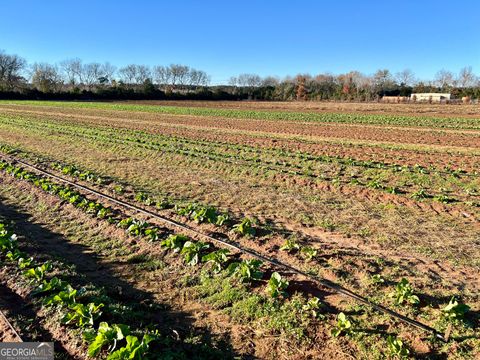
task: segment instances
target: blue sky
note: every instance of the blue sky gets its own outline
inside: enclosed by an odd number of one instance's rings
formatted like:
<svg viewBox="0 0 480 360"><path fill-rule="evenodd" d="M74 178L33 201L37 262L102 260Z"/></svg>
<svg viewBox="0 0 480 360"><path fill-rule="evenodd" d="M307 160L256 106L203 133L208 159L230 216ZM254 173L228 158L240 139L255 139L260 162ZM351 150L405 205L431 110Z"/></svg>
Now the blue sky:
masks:
<svg viewBox="0 0 480 360"><path fill-rule="evenodd" d="M211 75L213 83L221 83L233 75L247 72L262 75L294 75L298 73L343 72L358 70L368 74L380 68L388 68L394 73L408 67L421 79L433 78L437 71L444 68L457 72L462 66L471 65L476 73L480 76L480 1L466 0L460 3L440 0L365 1L323 1L305 0L289 1L245 0L241 1L193 0L160 1L90 0L73 1L47 0L4 0L1 5L2 13L0 24L0 49L23 56L30 62L58 62L67 58L78 57L87 62L110 62L117 66L135 63L150 65L180 63L204 70Z"/></svg>

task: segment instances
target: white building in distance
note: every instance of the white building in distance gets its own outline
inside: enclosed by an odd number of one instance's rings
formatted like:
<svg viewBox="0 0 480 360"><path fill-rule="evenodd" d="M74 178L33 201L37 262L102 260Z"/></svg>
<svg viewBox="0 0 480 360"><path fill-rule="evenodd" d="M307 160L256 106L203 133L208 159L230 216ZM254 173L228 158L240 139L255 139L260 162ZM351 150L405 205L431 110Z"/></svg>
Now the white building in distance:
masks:
<svg viewBox="0 0 480 360"><path fill-rule="evenodd" d="M439 102L446 101L451 99L451 94L449 93L412 93L410 97L410 100L418 101L419 102L424 102L426 101L431 102Z"/></svg>

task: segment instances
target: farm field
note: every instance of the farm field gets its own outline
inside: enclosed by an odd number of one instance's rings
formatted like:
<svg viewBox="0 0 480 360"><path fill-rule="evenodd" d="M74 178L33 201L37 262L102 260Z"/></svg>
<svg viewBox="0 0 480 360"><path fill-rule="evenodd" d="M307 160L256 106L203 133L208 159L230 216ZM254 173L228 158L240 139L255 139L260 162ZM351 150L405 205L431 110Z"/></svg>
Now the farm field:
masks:
<svg viewBox="0 0 480 360"><path fill-rule="evenodd" d="M52 341L66 357L88 358L89 347L93 357L104 358L120 349L98 340L98 324L128 324L129 341L145 353L146 358L346 359L419 358L479 358L480 264L480 107L472 105L383 104L155 101L101 103L95 102L0 101L0 224L0 240L17 236L1 248L0 293L23 305L12 309L1 295L0 307L25 339ZM154 218L45 176L14 159L181 223L200 233L229 241L334 283L450 336L445 344L428 333L291 272L230 251ZM86 308L90 306L88 317L74 316ZM64 293L53 301L51 295L60 290ZM54 277L64 285L52 286Z"/></svg>

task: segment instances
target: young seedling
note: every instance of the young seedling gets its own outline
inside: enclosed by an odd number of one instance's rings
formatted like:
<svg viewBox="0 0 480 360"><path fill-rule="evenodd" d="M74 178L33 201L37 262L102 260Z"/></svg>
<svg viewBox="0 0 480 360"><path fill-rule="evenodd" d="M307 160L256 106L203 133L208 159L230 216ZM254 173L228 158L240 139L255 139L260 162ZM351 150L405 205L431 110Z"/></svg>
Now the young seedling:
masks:
<svg viewBox="0 0 480 360"><path fill-rule="evenodd" d="M415 200L422 200L428 198L429 196L426 191L427 190L422 189L419 189L419 190L413 193L412 192L411 198Z"/></svg>
<svg viewBox="0 0 480 360"><path fill-rule="evenodd" d="M23 273L25 277L32 279L32 281L37 282L41 282L44 278L46 273L52 269L52 263L48 261L46 262L40 266L33 268L31 268L27 270Z"/></svg>
<svg viewBox="0 0 480 360"><path fill-rule="evenodd" d="M375 274L371 276L370 280L373 285L379 285L384 283L385 281L383 277L379 274Z"/></svg>
<svg viewBox="0 0 480 360"><path fill-rule="evenodd" d="M403 342L399 339L398 338L391 335L389 335L387 339L387 346L389 355L395 358L402 359L403 359L407 358L410 352L405 346Z"/></svg>
<svg viewBox="0 0 480 360"><path fill-rule="evenodd" d="M254 229L252 220L248 218L244 218L240 223L234 225L232 231L241 235L251 237L255 236L256 231Z"/></svg>
<svg viewBox="0 0 480 360"><path fill-rule="evenodd" d="M101 315L101 308L105 306L101 302L100 304L90 303L86 305L79 303L72 305L69 308L71 312L67 313L62 319L62 323L67 324L75 324L82 328L90 326L93 326L95 319Z"/></svg>
<svg viewBox="0 0 480 360"><path fill-rule="evenodd" d="M310 315L314 318L324 318L324 316L318 313L318 311L322 305L321 300L317 297L313 297L308 300L308 301L302 308L303 312Z"/></svg>
<svg viewBox="0 0 480 360"><path fill-rule="evenodd" d="M60 290L57 294L53 294L44 299L43 304L46 306L55 305L70 306L76 303L77 290L73 289L70 285L67 285L65 289L61 291Z"/></svg>
<svg viewBox="0 0 480 360"><path fill-rule="evenodd" d="M224 265L228 260L228 256L230 252L229 250L225 249L220 249L218 250L210 253L202 257L202 261L209 263L212 263L212 268L215 273L217 273L221 271L223 267L223 263Z"/></svg>
<svg viewBox="0 0 480 360"><path fill-rule="evenodd" d="M341 335L341 334L345 334L346 335L351 333L352 331L352 324L351 322L342 311L337 316L337 321L336 325L332 330L332 336L337 337Z"/></svg>
<svg viewBox="0 0 480 360"><path fill-rule="evenodd" d="M263 276L263 272L259 271L262 264L261 260L252 259L247 260L243 260L242 262L237 262L230 264L228 268L228 272L235 277L240 278L242 282L247 282L255 280L261 280Z"/></svg>
<svg viewBox="0 0 480 360"><path fill-rule="evenodd" d="M146 237L147 236L149 239L149 240L153 242L158 240L159 238L159 229L155 227L150 227L152 228L149 228L144 231Z"/></svg>
<svg viewBox="0 0 480 360"><path fill-rule="evenodd" d="M166 239L161 242L161 246L166 248L175 252L179 252L182 248L184 243L188 241L189 239L187 236L179 234L170 234Z"/></svg>
<svg viewBox="0 0 480 360"><path fill-rule="evenodd" d="M317 256L318 252L315 248L307 246L301 248L301 252L304 256L307 261L310 261Z"/></svg>
<svg viewBox="0 0 480 360"><path fill-rule="evenodd" d="M101 322L97 332L92 331L84 333L84 337L87 341L91 343L88 348L88 355L91 357L97 357L102 349L103 348L108 345L107 353L114 352L117 346L117 342L123 340L126 336L130 335L130 330L129 326L121 324L114 324L110 325L105 322Z"/></svg>
<svg viewBox="0 0 480 360"><path fill-rule="evenodd" d="M288 238L285 242L280 248L280 250L290 252L294 251L298 251L300 249L300 245L297 242L295 238Z"/></svg>
<svg viewBox="0 0 480 360"><path fill-rule="evenodd" d="M471 309L468 305L460 303L453 297L452 297L448 304L442 309L442 315L448 320L454 322L456 322L464 320L465 314Z"/></svg>
<svg viewBox="0 0 480 360"><path fill-rule="evenodd" d="M407 279L402 278L400 282L396 285L395 291L391 292L389 296L395 299L395 304L400 305L404 303L417 304L420 302L419 297L413 294L413 290Z"/></svg>
<svg viewBox="0 0 480 360"><path fill-rule="evenodd" d="M197 242L187 241L183 246L182 251L181 249L181 254L184 255L185 262L189 265L195 265L199 263L201 259L201 253L205 250L209 248L209 244L208 244L201 242Z"/></svg>
<svg viewBox="0 0 480 360"><path fill-rule="evenodd" d="M276 298L283 296L285 297L287 295L286 291L285 291L289 284L287 280L282 278L280 274L278 272L274 272L271 276L271 277L267 285L266 291L271 297Z"/></svg>
<svg viewBox="0 0 480 360"><path fill-rule="evenodd" d="M112 353L107 357L107 360L119 360L128 359L139 360L144 359L147 352L149 348L149 343L157 339L158 336L150 334L144 334L141 342L137 336L127 335L126 338L126 345Z"/></svg>

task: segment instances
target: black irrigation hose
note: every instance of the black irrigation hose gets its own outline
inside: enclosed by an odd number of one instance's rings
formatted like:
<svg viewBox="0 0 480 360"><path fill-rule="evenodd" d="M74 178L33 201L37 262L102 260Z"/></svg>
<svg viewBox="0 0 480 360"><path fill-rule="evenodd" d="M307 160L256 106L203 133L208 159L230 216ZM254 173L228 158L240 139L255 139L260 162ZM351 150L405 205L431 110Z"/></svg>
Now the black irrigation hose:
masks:
<svg viewBox="0 0 480 360"><path fill-rule="evenodd" d="M18 342L23 342L23 341L21 337L10 322L4 314L3 311L0 310L0 318L7 324L10 329L18 339L20 341Z"/></svg>
<svg viewBox="0 0 480 360"><path fill-rule="evenodd" d="M372 302L366 298L344 287L329 280L318 277L307 273L292 266L269 257L259 254L255 251L241 246L231 242L219 239L203 233L187 225L162 216L153 212L114 198L108 195L58 176L21 160L1 154L4 157L13 162L16 162L37 172L61 182L83 190L108 201L151 217L169 225L194 234L207 240L235 250L276 266L282 268L311 280L322 286L330 289L338 293L356 300L361 303L419 329L431 333L438 339L444 342L448 342L448 337L441 334L435 329L414 319L412 319L386 307Z"/></svg>

